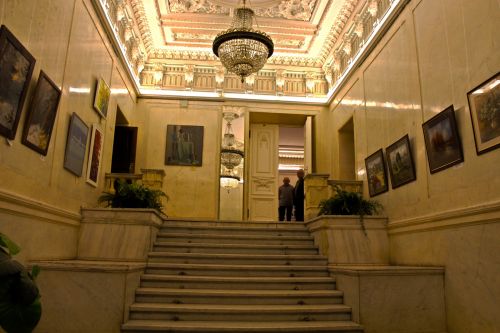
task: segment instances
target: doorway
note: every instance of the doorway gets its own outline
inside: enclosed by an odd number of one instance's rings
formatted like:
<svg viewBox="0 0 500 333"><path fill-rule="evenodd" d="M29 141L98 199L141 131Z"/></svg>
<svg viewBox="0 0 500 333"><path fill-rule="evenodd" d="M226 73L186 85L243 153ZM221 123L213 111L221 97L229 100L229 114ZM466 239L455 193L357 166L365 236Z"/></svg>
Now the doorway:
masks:
<svg viewBox="0 0 500 333"><path fill-rule="evenodd" d="M339 180L356 180L355 165L355 153L354 130L354 124L352 116L338 131L339 149L339 158L338 162L339 172Z"/></svg>
<svg viewBox="0 0 500 333"><path fill-rule="evenodd" d="M118 107L115 126L112 158L111 173L128 173L132 174L135 173L136 148L137 144L137 136L138 128L129 126L127 121L120 109Z"/></svg>

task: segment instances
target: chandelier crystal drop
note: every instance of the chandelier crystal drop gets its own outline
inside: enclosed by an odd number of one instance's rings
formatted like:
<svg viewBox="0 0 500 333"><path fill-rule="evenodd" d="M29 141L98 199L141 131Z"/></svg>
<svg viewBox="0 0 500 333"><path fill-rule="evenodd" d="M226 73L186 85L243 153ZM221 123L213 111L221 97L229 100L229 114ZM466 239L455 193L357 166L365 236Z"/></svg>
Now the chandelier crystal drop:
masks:
<svg viewBox="0 0 500 333"><path fill-rule="evenodd" d="M268 58L274 53L274 44L271 38L265 33L252 28L254 13L250 8L246 8L244 0L242 8L236 8L232 23L230 28L218 34L214 40L213 45L213 51L216 56L219 57L223 65L228 71L236 74L241 77L241 82L244 82L245 77L262 69Z"/></svg>

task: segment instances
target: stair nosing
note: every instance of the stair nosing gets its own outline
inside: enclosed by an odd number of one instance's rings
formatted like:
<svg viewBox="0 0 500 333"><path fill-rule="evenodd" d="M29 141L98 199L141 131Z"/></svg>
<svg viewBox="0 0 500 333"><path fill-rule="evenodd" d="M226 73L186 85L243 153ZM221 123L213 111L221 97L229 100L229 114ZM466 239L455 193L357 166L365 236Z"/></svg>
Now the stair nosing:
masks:
<svg viewBox="0 0 500 333"><path fill-rule="evenodd" d="M308 255L296 254L243 254L221 253L204 253L192 252L188 253L180 252L154 251L150 251L148 255L152 257L170 257L199 258L229 259L253 259L258 260L269 259L300 260L327 260L327 257L317 254Z"/></svg>
<svg viewBox="0 0 500 333"><path fill-rule="evenodd" d="M334 283L336 282L335 278L330 276L296 277L286 277L264 276L246 276L242 277L228 276L206 276L184 275L156 274L146 273L141 275L141 280L162 280L166 281L169 280L184 281L189 280L194 281L227 282L241 282L278 283Z"/></svg>

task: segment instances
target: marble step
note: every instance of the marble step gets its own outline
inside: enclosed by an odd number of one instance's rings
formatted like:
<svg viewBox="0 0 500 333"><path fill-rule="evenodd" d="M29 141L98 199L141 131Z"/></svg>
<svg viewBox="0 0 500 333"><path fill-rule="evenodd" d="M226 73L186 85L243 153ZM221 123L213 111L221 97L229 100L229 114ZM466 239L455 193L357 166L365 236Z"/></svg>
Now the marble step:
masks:
<svg viewBox="0 0 500 333"><path fill-rule="evenodd" d="M196 276L145 274L141 276L141 287L192 289L218 289L235 290L248 289L271 290L334 290L336 287L335 279L331 277L273 277L269 276L259 277L255 277L243 276L239 277L223 276Z"/></svg>
<svg viewBox="0 0 500 333"><path fill-rule="evenodd" d="M232 226L169 226L160 228L160 232L166 234L176 233L193 234L209 234L240 235L262 235L285 236L309 236L309 231L304 226L298 227L284 227L280 228L260 227L255 227L251 228L240 226L236 227Z"/></svg>
<svg viewBox="0 0 500 333"><path fill-rule="evenodd" d="M205 243L228 244L257 244L264 245L268 244L273 245L307 245L314 246L314 239L311 235L297 236L283 236L261 235L250 235L210 234L196 234L174 233L165 234L160 232L157 237L157 242L165 242L163 241L186 243Z"/></svg>
<svg viewBox="0 0 500 333"><path fill-rule="evenodd" d="M287 229L292 228L300 229L306 228L305 222L300 222L292 221L288 222L266 221L233 221L207 220L199 219L201 220L189 219L168 219L163 222L162 227L177 226L194 226L201 227L205 226L212 227L230 227L253 228Z"/></svg>
<svg viewBox="0 0 500 333"><path fill-rule="evenodd" d="M176 304L154 303L135 303L130 306L130 319L147 320L197 321L253 321L257 322L268 321L317 321L321 320L332 321L347 321L351 320L351 308L347 306L339 304L305 305L230 305L208 304Z"/></svg>
<svg viewBox="0 0 500 333"><path fill-rule="evenodd" d="M327 265L328 261L325 257L318 255L277 255L235 254L223 254L201 253L187 253L165 252L149 252L149 262L165 262L172 263L195 264L210 264L241 265L320 265Z"/></svg>
<svg viewBox="0 0 500 333"><path fill-rule="evenodd" d="M171 263L166 263L148 262L146 268L146 273L151 274L185 275L192 276L265 276L299 277L314 276L330 276L326 265L321 266L315 265L237 265L207 264L193 264Z"/></svg>
<svg viewBox="0 0 500 333"><path fill-rule="evenodd" d="M363 333L363 327L351 321L313 321L291 322L241 322L231 321L233 322L222 321L218 322L214 321L207 322L201 321L192 322L188 321L163 321L141 320L131 320L122 326L122 331L130 333L166 332L177 333L216 333L220 332L231 333L274 333L278 332L289 333L314 333L318 332L339 333Z"/></svg>
<svg viewBox="0 0 500 333"><path fill-rule="evenodd" d="M186 253L214 253L237 254L289 254L293 255L304 254L310 254L308 255L318 254L318 247L309 245L290 245L246 244L225 244L203 243L190 243L168 242L156 242L154 245L154 251L158 251Z"/></svg>
<svg viewBox="0 0 500 333"><path fill-rule="evenodd" d="M214 289L180 289L158 288L138 288L136 291L136 303L161 303L184 304L208 304L213 303L217 304L254 305L301 305L324 304L341 304L343 300L343 292L335 290L258 290L244 289L240 290Z"/></svg>

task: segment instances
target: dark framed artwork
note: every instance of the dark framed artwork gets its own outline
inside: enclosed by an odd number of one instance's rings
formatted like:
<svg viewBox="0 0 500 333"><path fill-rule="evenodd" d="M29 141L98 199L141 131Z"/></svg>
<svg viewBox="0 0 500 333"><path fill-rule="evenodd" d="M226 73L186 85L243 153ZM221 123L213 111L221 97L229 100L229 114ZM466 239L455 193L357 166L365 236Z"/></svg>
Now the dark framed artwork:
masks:
<svg viewBox="0 0 500 333"><path fill-rule="evenodd" d="M14 139L16 134L17 128L31 78L35 64L35 59L28 51L3 24L0 28L0 134L10 140Z"/></svg>
<svg viewBox="0 0 500 333"><path fill-rule="evenodd" d="M49 145L59 103L61 95L61 91L57 85L41 70L38 80L34 95L32 100L22 136L22 143L32 149L43 155L47 155Z"/></svg>
<svg viewBox="0 0 500 333"><path fill-rule="evenodd" d="M431 174L445 169L464 161L462 147L457 126L453 104L424 123L423 126L424 137L428 162Z"/></svg>
<svg viewBox="0 0 500 333"><path fill-rule="evenodd" d="M365 159L365 163L367 175L369 193L370 197L372 197L388 191L388 183L383 152L384 150L380 149Z"/></svg>
<svg viewBox="0 0 500 333"><path fill-rule="evenodd" d="M393 189L413 181L416 180L416 175L414 161L412 155L409 137L410 136L406 135L386 148L386 155L391 183Z"/></svg>
<svg viewBox="0 0 500 333"><path fill-rule="evenodd" d="M102 157L102 153L104 146L104 137L102 129L96 124L92 125L91 139L88 162L86 182L96 187L97 187L98 183L98 179L99 173Z"/></svg>
<svg viewBox="0 0 500 333"><path fill-rule="evenodd" d="M165 159L165 165L172 165L197 166L202 166L203 144L203 140L204 130L203 126L170 125L167 125L167 132L166 146Z"/></svg>
<svg viewBox="0 0 500 333"><path fill-rule="evenodd" d="M478 155L500 147L500 72L499 72L467 93L468 100L472 122L476 149Z"/></svg>
<svg viewBox="0 0 500 333"><path fill-rule="evenodd" d="M89 128L77 114L73 113L71 117L70 122L66 144L64 163L64 168L71 172L77 176L81 176L82 174L87 142L88 136Z"/></svg>
<svg viewBox="0 0 500 333"><path fill-rule="evenodd" d="M109 87L106 83L103 78L99 78L97 83L95 96L94 101L94 109L104 118L108 117L107 116L109 102L111 91Z"/></svg>

